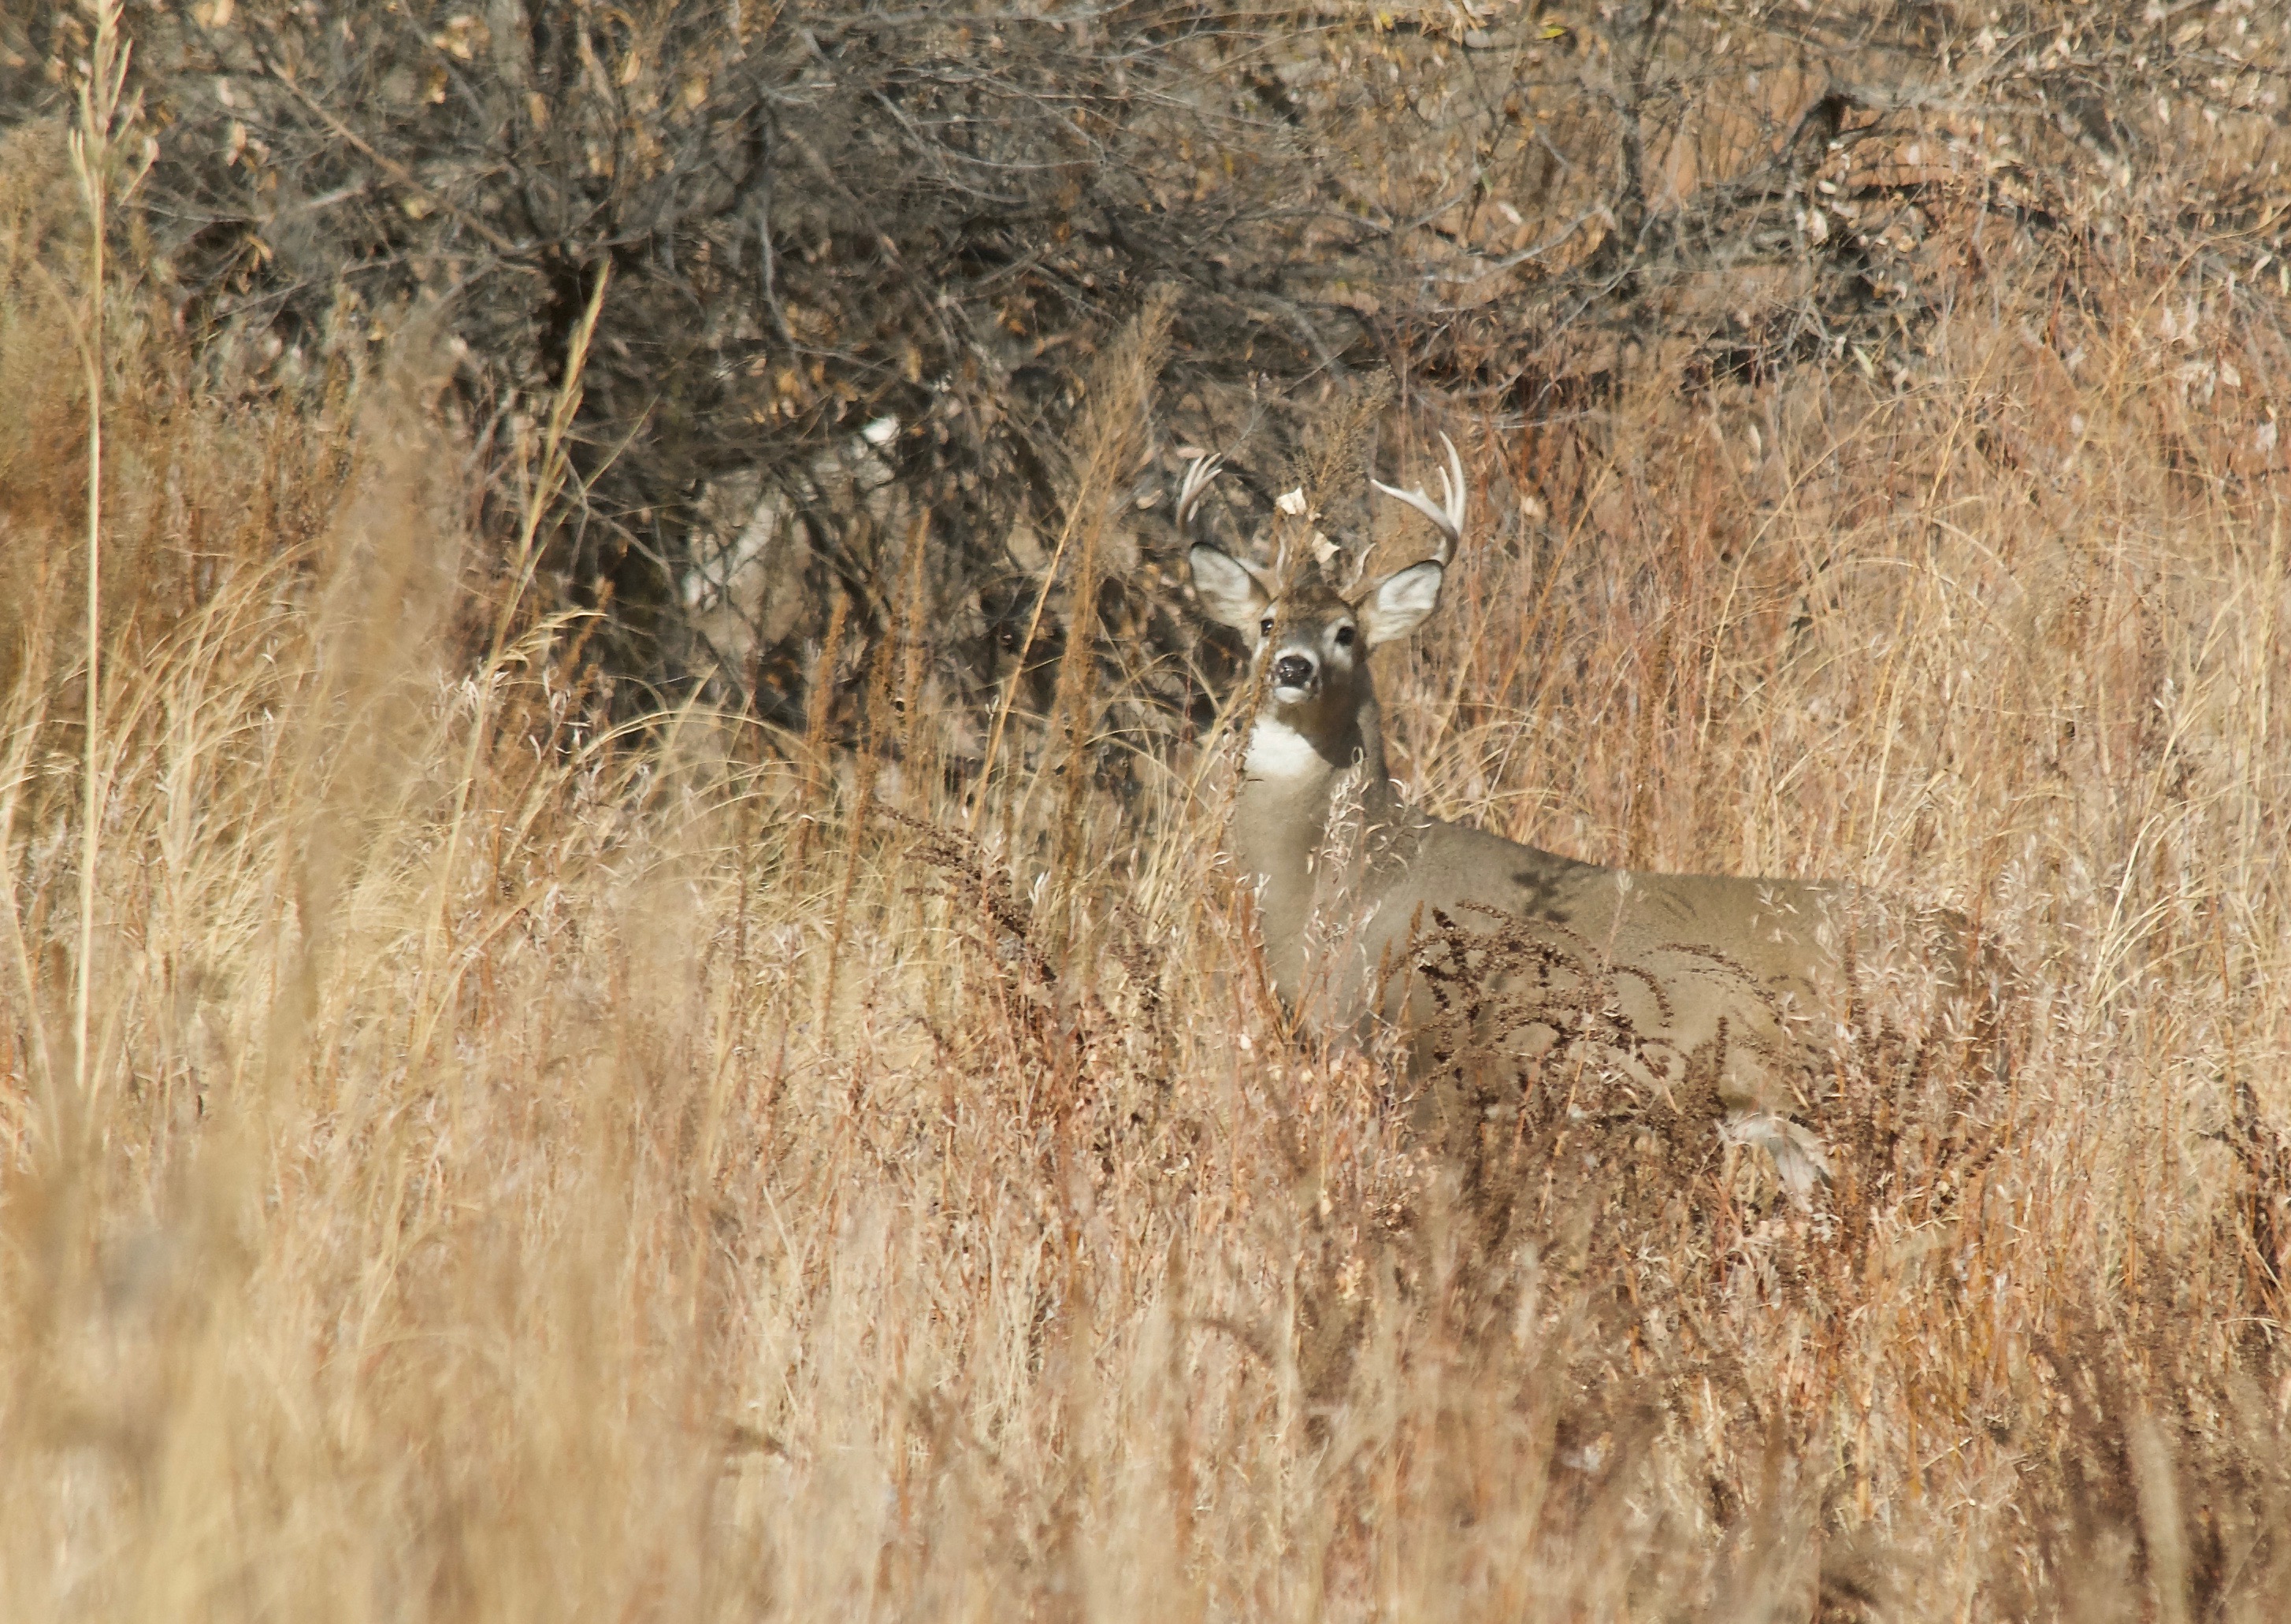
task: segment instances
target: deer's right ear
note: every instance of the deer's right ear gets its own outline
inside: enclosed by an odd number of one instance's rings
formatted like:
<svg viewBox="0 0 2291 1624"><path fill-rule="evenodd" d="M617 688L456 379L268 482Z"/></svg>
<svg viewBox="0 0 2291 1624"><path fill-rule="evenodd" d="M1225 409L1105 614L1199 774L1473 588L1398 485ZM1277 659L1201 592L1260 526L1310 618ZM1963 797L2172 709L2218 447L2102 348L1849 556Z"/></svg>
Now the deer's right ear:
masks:
<svg viewBox="0 0 2291 1624"><path fill-rule="evenodd" d="M1426 560L1397 572L1379 583L1358 611L1368 647L1373 648L1404 636L1414 630L1436 607L1444 575L1443 565L1436 560Z"/></svg>
<svg viewBox="0 0 2291 1624"><path fill-rule="evenodd" d="M1271 598L1251 572L1218 548L1204 543L1192 546L1186 556L1202 610L1212 620L1242 633L1254 645Z"/></svg>

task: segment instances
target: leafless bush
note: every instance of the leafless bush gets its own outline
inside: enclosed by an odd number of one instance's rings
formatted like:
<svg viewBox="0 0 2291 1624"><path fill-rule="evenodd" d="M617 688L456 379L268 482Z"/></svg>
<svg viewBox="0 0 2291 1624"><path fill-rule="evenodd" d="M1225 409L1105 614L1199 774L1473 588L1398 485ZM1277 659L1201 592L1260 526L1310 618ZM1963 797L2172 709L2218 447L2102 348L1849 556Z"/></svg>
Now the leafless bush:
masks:
<svg viewBox="0 0 2291 1624"><path fill-rule="evenodd" d="M1483 418L1508 446L1493 540L1528 547L1610 501L1611 412L1633 389L1765 390L1805 368L1913 380L1941 324L2007 269L2076 306L2095 267L2219 288L2242 324L2271 321L2232 290L2280 268L2281 228L2265 200L2284 151L2283 16L2263 3L2195 15L2158 7L1797 6L1276 6L1242 14L1171 1L1056 8L547 4L485 7L209 1L129 12L160 148L141 223L149 282L222 382L322 397L422 326L460 358L453 406L495 469L498 509L600 268L614 272L581 400L579 480L550 553L555 603L605 613L590 644L637 710L699 684L800 730L817 678L839 684L832 736L850 739L869 649L892 636L909 538L921 531L933 681L959 710L1047 668L1013 646L1049 589L1050 659L1069 605L1040 548L1077 495L1064 436L1090 355L1158 284L1178 289L1173 348L1093 620L1131 720L1202 712L1159 495L1179 441L1241 453L1241 487L1261 504L1330 390L1380 368ZM0 103L28 115L54 105L86 25L61 6L0 19ZM816 657L840 597L842 660Z"/></svg>

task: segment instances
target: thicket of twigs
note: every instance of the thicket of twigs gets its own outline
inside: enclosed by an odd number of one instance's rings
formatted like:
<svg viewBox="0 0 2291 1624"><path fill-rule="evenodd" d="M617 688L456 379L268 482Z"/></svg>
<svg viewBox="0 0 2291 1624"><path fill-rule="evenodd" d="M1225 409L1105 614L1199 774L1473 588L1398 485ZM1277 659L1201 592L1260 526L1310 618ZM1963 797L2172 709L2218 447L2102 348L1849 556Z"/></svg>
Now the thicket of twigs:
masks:
<svg viewBox="0 0 2291 1624"><path fill-rule="evenodd" d="M1179 443L1227 453L1260 513L1331 394L1379 372L1503 429L1509 465L1492 494L1497 539L1547 540L1516 510L1579 524L1611 453L1609 416L1634 388L1770 402L1787 380L1850 367L1885 383L1917 374L1951 313L2009 284L2039 331L2094 281L2199 282L2232 324L2276 319L2252 288L2280 279L2285 20L2279 6L1674 4L1115 5L537 4L195 3L125 8L156 162L142 192L141 288L189 340L217 393L322 407L390 352L427 345L451 376L440 404L484 469L488 539L515 525L515 473L561 379L582 311L609 271L573 435L575 482L553 516L538 588L546 607L597 610L590 647L625 717L692 690L800 727L841 602L839 734L850 737L864 650L891 637L908 537L923 525L936 679L974 716L1008 671L1077 485L1070 420L1092 356L1162 286L1175 292L1173 343L1133 498L1151 500ZM1186 683L1138 669L1184 656L1191 641L1168 574L1167 504L1121 526L1101 610L1120 630L1101 652L1164 713L1187 707ZM0 18L0 105L16 117L62 115L92 26L78 7L41 5Z"/></svg>
<svg viewBox="0 0 2291 1624"><path fill-rule="evenodd" d="M95 25L49 10L1 19L0 400L0 1609L20 1617L977 1615L2264 1620L2291 1586L2289 729L2278 24L2268 11L1634 11L980 12L261 6L126 12L144 101L109 106ZM1433 427L1465 448L1476 521L1438 620L1382 672L1396 768L1432 809L1584 858L1668 868L1837 876L1974 915L2011 949L2027 988L2007 1089L1970 1088L1957 1057L1871 1040L1840 1054L1837 1180L1800 1213L1739 1156L1582 1132L1544 1101L1466 1156L1416 1140L1390 1067L1288 1029L1216 849L1231 764L1207 718L1226 691L1181 598L1165 516L1180 444L1235 451L1234 541L1289 479L1422 478ZM1387 564L1422 538L1380 514Z"/></svg>

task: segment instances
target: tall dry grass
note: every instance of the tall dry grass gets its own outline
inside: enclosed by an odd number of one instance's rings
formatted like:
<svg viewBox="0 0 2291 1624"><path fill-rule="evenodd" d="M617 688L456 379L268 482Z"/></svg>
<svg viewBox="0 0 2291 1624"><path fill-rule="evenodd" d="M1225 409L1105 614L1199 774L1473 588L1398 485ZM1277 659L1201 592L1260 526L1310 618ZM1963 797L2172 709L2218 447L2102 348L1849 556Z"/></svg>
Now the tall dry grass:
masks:
<svg viewBox="0 0 2291 1624"><path fill-rule="evenodd" d="M535 623L470 545L470 471L412 353L391 379L344 379L322 409L215 402L127 300L112 308L105 640L92 738L71 554L87 476L69 340L23 277L0 306L0 409L52 428L0 463L12 620L0 729L0 1610L15 1618L1379 1617L2266 1620L2291 1590L2291 1367L2281 1359L2291 1040L2286 524L2259 424L2191 385L2209 307L2125 284L2039 336L2008 305L1945 327L1918 377L1623 402L1573 528L1526 516L1531 433L1467 422L1483 518L1435 628L1386 672L1396 763L1434 809L1585 857L1673 868L1840 875L1974 914L2011 948L2028 988L2016 1065L1984 1156L1941 1156L1949 1119L1897 1113L1812 1215L1751 1200L1726 1165L1641 1214L1578 1205L1523 1217L1496 1250L1457 1172L1411 1140L1387 1069L1284 1033L1215 850L1223 778L1214 740L1102 790L1071 727L1098 713L1085 655L1058 675L1057 735L1002 754L975 804L943 788L912 600L872 684L885 723L857 762L695 712L618 734L592 722L568 625ZM1152 325L1103 363L1075 466L1122 471L1151 439ZM76 887L87 758L105 786L88 917ZM1864 1092L1950 1084L1870 1052L1844 1061ZM84 1083L68 1042L80 976L91 992Z"/></svg>

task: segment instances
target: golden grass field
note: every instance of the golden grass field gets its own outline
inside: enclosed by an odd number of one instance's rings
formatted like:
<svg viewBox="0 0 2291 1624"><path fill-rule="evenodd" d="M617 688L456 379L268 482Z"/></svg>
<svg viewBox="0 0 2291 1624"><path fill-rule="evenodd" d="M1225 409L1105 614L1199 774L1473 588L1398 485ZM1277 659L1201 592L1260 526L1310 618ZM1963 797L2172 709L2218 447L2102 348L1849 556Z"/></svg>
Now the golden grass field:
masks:
<svg viewBox="0 0 2291 1624"><path fill-rule="evenodd" d="M2020 966L2015 1064L1998 1090L1874 1044L1839 1060L1877 1124L1811 1214L1757 1196L1748 1170L1718 1160L1662 1199L1526 1211L1492 1249L1453 1167L1412 1138L1385 1060L1285 1036L1216 849L1226 765L1209 738L1105 790L1019 723L975 802L945 788L928 665L909 638L851 680L906 702L853 751L695 711L615 732L582 689L581 623L531 614L517 535L478 545L474 469L414 362L301 410L214 399L126 293L109 308L100 701L87 780L84 396L68 324L30 276L20 209L0 324L0 1615L12 1619L813 1618L2269 1620L2291 1606L2291 1365L2283 1355L2291 1102L2291 541L2267 422L2216 373L2231 330L2198 288L2102 283L2091 312L1968 300L1902 382L1836 377L1692 403L1657 389L1620 399L1582 514L1464 554L1439 619L1382 670L1398 770L1433 810L1588 860L1845 878L1975 916ZM1482 516L1518 505L1533 436L1456 413ZM1133 388L1097 401L1097 434L1173 452ZM543 423L511 473L543 495L554 479Z"/></svg>

